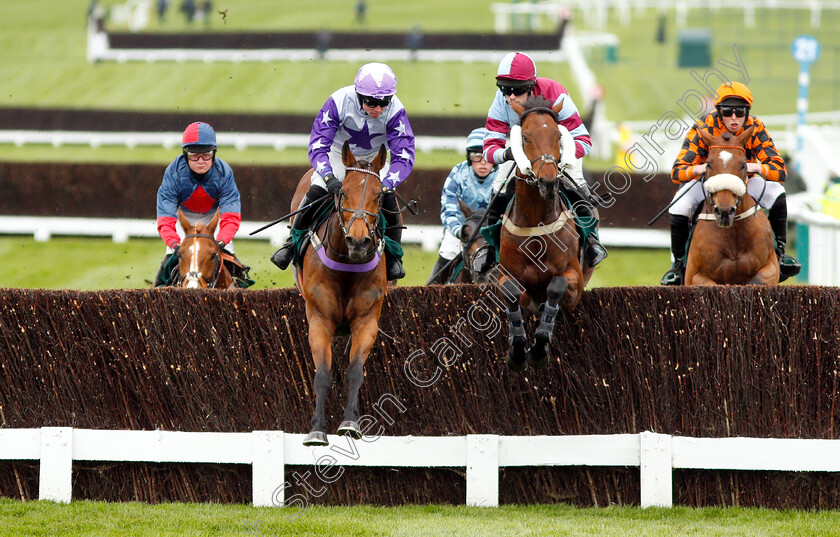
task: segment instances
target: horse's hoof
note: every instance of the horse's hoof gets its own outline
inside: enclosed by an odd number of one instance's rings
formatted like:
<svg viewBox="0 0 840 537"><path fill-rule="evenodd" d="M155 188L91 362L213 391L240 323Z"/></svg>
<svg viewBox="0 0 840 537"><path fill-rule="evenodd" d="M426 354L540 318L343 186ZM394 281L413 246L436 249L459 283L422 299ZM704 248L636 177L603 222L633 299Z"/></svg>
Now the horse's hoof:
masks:
<svg viewBox="0 0 840 537"><path fill-rule="evenodd" d="M514 343L510 348L507 355L506 360L507 367L512 371L517 373L523 371L527 366L526 358L528 354L528 350L523 341L522 343L514 341Z"/></svg>
<svg viewBox="0 0 840 537"><path fill-rule="evenodd" d="M311 431L305 438L303 442L303 446L327 446L329 443L326 434L322 431Z"/></svg>
<svg viewBox="0 0 840 537"><path fill-rule="evenodd" d="M338 435L345 435L357 440L362 438L362 433L356 421L344 420L340 425L337 431Z"/></svg>
<svg viewBox="0 0 840 537"><path fill-rule="evenodd" d="M540 369L545 367L549 361L549 348L547 343L541 342L537 342L530 350L527 357L527 362L533 369Z"/></svg>

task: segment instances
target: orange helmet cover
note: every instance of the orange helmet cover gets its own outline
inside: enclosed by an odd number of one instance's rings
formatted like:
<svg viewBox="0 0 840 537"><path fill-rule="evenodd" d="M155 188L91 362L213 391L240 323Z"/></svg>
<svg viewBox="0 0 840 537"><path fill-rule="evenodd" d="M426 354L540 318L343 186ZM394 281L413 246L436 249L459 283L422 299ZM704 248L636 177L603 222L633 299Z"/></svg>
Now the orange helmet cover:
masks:
<svg viewBox="0 0 840 537"><path fill-rule="evenodd" d="M720 85L717 90L717 97L715 101L715 106L718 106L724 99L731 97L736 97L745 100L751 108L752 107L753 101L752 93L746 85L740 82L728 82Z"/></svg>

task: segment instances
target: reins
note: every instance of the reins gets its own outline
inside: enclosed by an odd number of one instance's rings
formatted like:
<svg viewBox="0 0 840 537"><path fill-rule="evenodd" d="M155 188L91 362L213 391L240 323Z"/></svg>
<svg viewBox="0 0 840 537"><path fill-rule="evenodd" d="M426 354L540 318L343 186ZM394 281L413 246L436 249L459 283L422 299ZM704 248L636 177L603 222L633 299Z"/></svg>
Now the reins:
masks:
<svg viewBox="0 0 840 537"><path fill-rule="evenodd" d="M177 281L179 284L190 277L199 280L204 280L207 287L214 289L221 275L222 259L222 252L221 248L212 235L196 233L187 235L184 237L184 241L190 238L204 238L209 239L216 249L214 260L213 276L212 281L209 281L202 273L194 271L190 271ZM179 258L181 254L179 250Z"/></svg>

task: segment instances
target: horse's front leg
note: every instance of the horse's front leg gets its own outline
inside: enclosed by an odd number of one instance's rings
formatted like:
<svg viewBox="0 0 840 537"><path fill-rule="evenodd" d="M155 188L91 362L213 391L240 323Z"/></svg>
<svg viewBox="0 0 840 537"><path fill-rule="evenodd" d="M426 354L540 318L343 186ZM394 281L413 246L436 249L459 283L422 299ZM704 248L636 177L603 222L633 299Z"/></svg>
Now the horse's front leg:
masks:
<svg viewBox="0 0 840 537"><path fill-rule="evenodd" d="M509 349L506 360L507 367L515 372L521 372L527 366L526 362L527 348L527 339L522 317L522 311L520 307L520 301L522 294L518 285L512 280L505 278L501 285L504 297L507 304L507 309L509 336Z"/></svg>
<svg viewBox="0 0 840 537"><path fill-rule="evenodd" d="M332 383L331 372L332 350L332 342L335 331L335 324L322 317L314 315L309 319L309 342L316 370L313 383L316 399L315 410L311 423L311 430L302 443L307 446L324 446L328 444L325 428L326 423L325 414L325 404Z"/></svg>
<svg viewBox="0 0 840 537"><path fill-rule="evenodd" d="M358 424L359 411L358 402L359 391L364 379L364 366L375 342L378 332L378 315L371 314L353 322L351 326L351 336L352 342L349 365L345 373L345 377L347 384L347 400L344 412L344 420L340 425L337 432L359 440L363 436Z"/></svg>
<svg viewBox="0 0 840 537"><path fill-rule="evenodd" d="M772 252L770 261L756 273L756 275L747 283L753 285L775 285L779 283L780 276L778 260L774 252Z"/></svg>
<svg viewBox="0 0 840 537"><path fill-rule="evenodd" d="M559 275L552 278L547 287L547 301L542 304L540 321L535 333L535 342L528 355L528 364L535 368L541 368L547 365L549 358L549 347L552 340L556 316L559 310L561 298L567 295L569 288L569 283L564 275Z"/></svg>

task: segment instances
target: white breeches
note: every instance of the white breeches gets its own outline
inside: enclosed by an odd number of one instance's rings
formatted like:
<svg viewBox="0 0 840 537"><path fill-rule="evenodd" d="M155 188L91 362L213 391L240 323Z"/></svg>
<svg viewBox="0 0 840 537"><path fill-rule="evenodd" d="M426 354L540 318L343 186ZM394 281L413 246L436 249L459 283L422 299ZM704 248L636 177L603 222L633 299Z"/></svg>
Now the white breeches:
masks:
<svg viewBox="0 0 840 537"><path fill-rule="evenodd" d="M699 181L695 179L685 183L675 194L674 199L686 192L669 210L669 214L685 216L691 218L697 209L705 201L705 189L700 186L693 186ZM747 192L756 199L760 207L767 209L771 208L778 197L785 192L783 184L775 181L767 181L759 175L754 175L749 180L747 186Z"/></svg>

